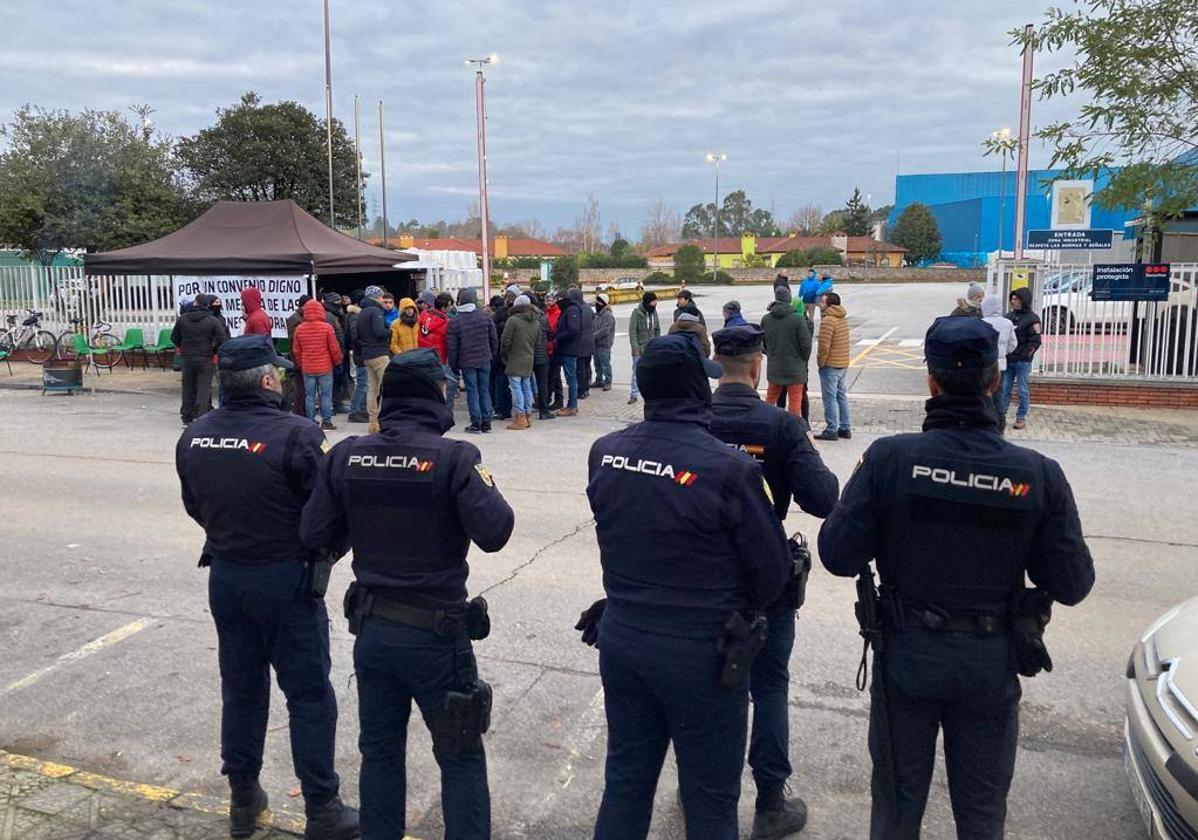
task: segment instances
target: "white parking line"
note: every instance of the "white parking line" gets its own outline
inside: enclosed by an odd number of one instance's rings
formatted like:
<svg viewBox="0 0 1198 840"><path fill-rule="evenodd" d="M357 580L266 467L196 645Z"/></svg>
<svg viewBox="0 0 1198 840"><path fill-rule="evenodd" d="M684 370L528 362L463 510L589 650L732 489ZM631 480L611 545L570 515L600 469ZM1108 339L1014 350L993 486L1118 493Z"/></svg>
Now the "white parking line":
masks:
<svg viewBox="0 0 1198 840"><path fill-rule="evenodd" d="M924 340L920 339L904 339L899 342L899 347L904 347L913 348L922 346Z"/></svg>
<svg viewBox="0 0 1198 840"><path fill-rule="evenodd" d="M894 333L898 330L898 327L892 328L880 337L875 339L862 339L857 342L857 346L874 347L880 345Z"/></svg>
<svg viewBox="0 0 1198 840"><path fill-rule="evenodd" d="M0 695L5 695L32 685L61 666L85 658L126 639L154 624L155 620L151 618L140 618L84 645L78 649L61 655L51 664L7 685L4 689L0 691Z"/></svg>

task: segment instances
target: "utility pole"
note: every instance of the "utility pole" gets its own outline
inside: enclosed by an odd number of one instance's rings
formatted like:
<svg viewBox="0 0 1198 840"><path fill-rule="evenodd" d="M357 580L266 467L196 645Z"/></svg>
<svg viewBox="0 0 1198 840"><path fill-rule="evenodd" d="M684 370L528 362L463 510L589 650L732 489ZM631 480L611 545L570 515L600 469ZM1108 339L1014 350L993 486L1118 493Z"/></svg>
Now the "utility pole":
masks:
<svg viewBox="0 0 1198 840"><path fill-rule="evenodd" d="M388 246L387 190L386 185L384 130L384 116L383 101L379 99L378 108L379 136L380 170L382 215L383 225L382 235L384 248Z"/></svg>
<svg viewBox="0 0 1198 840"><path fill-rule="evenodd" d="M479 180L482 262L484 299L490 292L489 210L487 176L485 82L484 65L498 63L498 56L493 53L481 59L466 59L465 63L476 68L475 82L477 145Z"/></svg>
<svg viewBox="0 0 1198 840"><path fill-rule="evenodd" d="M1025 46L1023 53L1022 79L1018 144L1017 183L1016 195L1014 256L1016 260L1022 260L1024 256L1028 166L1028 159L1030 140L1034 50L1029 46ZM1033 24L1027 24L1025 28L1025 44L1029 42L1034 28Z"/></svg>
<svg viewBox="0 0 1198 840"><path fill-rule="evenodd" d="M359 241L364 237L363 200L362 157L360 135L360 101L359 94L354 95L354 129L357 176L356 182L357 188L357 214L358 220L357 231Z"/></svg>
<svg viewBox="0 0 1198 840"><path fill-rule="evenodd" d="M332 109L331 45L329 9L329 0L324 0L323 5L325 68L326 139L327 143L328 185L330 227L336 228L334 210L334 197Z"/></svg>

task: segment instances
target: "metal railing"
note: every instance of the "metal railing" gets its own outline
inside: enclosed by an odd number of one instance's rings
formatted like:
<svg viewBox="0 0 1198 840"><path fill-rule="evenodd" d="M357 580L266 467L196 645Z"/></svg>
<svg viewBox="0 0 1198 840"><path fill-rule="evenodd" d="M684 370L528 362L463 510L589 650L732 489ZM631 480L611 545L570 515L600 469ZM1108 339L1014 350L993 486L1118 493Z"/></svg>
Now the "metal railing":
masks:
<svg viewBox="0 0 1198 840"><path fill-rule="evenodd" d="M1116 378L1165 381L1198 382L1198 263L1172 263L1168 300L1157 302L1108 302L1091 300L1092 266L1000 262L990 268L990 286L1006 301L1013 283L1026 281L1033 294L1033 307L1042 317L1043 345L1036 357L1034 372L1042 376Z"/></svg>
<svg viewBox="0 0 1198 840"><path fill-rule="evenodd" d="M58 333L71 329L73 318L83 318L88 328L98 320L110 321L116 334L122 334L129 328L142 328L148 341L156 340L159 330L173 327L177 314L172 279L168 276L85 276L82 267L0 267L0 314L14 314L23 317L27 308L43 312L42 324L45 329Z"/></svg>

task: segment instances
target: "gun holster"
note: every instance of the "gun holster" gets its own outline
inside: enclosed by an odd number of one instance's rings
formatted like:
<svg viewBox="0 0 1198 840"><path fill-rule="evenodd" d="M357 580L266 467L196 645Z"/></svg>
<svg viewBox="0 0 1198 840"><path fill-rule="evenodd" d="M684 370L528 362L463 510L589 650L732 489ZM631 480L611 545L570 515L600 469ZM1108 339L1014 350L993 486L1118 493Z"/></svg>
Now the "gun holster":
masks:
<svg viewBox="0 0 1198 840"><path fill-rule="evenodd" d="M481 735L487 732L490 727L493 696L490 684L480 679L475 679L472 685L447 692L431 726L433 740L435 749L453 755L469 752L480 741Z"/></svg>
<svg viewBox="0 0 1198 840"><path fill-rule="evenodd" d="M1041 671L1052 672L1053 663L1044 640L1044 631L1051 619L1052 598L1041 589L1021 587L1012 596L1009 609L1011 637L1018 671L1022 676L1033 677Z"/></svg>
<svg viewBox="0 0 1198 840"><path fill-rule="evenodd" d="M367 589L354 580L348 587L344 597L343 605L344 615L349 623L349 632L355 636L360 633L363 619L370 614L373 601L373 597Z"/></svg>
<svg viewBox="0 0 1198 840"><path fill-rule="evenodd" d="M309 580L308 592L315 600L323 599L326 595L334 561L333 555L327 554L320 559L310 561L308 569Z"/></svg>
<svg viewBox="0 0 1198 840"><path fill-rule="evenodd" d="M785 603L791 608L797 610L802 607L805 602L805 595L807 584L812 566L812 560L807 541L802 533L796 532L788 541L792 562L792 572L783 595Z"/></svg>
<svg viewBox="0 0 1198 840"><path fill-rule="evenodd" d="M727 688L739 688L747 683L754 660L766 643L768 632L768 623L766 617L760 614L751 614L747 617L739 613L733 613L726 622L723 633L717 643L717 649L725 655L719 683Z"/></svg>
<svg viewBox="0 0 1198 840"><path fill-rule="evenodd" d="M467 602L467 610L465 619L468 638L472 640L481 640L488 637L491 629L491 623L488 611L488 602L481 596L477 596Z"/></svg>

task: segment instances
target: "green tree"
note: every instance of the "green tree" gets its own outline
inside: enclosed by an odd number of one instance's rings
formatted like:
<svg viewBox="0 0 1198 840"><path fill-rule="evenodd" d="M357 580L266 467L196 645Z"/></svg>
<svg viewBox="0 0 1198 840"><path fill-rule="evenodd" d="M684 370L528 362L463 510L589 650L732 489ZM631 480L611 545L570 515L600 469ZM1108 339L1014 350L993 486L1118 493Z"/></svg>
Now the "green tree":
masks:
<svg viewBox="0 0 1198 840"><path fill-rule="evenodd" d="M63 248L109 250L139 243L167 234L192 218L195 211L175 173L175 162L169 141L154 135L147 123L133 125L118 112L86 110L76 115L26 105L16 112L14 121L0 129L8 148L0 155L0 241L16 246L48 266Z"/></svg>
<svg viewBox="0 0 1198 840"><path fill-rule="evenodd" d="M759 236L777 236L781 233L772 215L768 210L753 207L752 203L743 190L736 190L725 195L719 214L720 236L739 236L749 232ZM683 218L682 237L688 239L699 239L712 236L716 204L708 203L693 206Z"/></svg>
<svg viewBox="0 0 1198 840"><path fill-rule="evenodd" d="M829 247L817 247L809 249L798 249L786 252L779 259L776 265L780 268L806 268L816 265L842 265L843 261L841 254L837 249Z"/></svg>
<svg viewBox="0 0 1198 840"><path fill-rule="evenodd" d="M842 210L834 210L825 215L820 223L816 232L818 235L825 236L845 232L846 218L846 211Z"/></svg>
<svg viewBox="0 0 1198 840"><path fill-rule="evenodd" d="M178 142L178 151L199 196L208 201L224 199L251 201L290 199L324 222L329 221L328 170L325 123L297 102L264 103L253 91L244 94L234 107L218 110L216 124ZM333 163L335 227L354 228L358 221L357 163L354 147L340 121L333 120Z"/></svg>
<svg viewBox="0 0 1198 840"><path fill-rule="evenodd" d="M852 197L846 202L843 219L844 227L843 232L850 236L867 236L870 232L870 209L861 196L859 188L855 188Z"/></svg>
<svg viewBox="0 0 1198 840"><path fill-rule="evenodd" d="M1198 202L1198 6L1191 0L1090 0L1074 10L1049 9L1044 23L1027 34L1021 29L1012 31L1013 39L1027 49L1074 52L1078 57L1062 69L1034 81L1034 88L1045 100L1082 93L1089 97L1074 119L1057 122L1039 129L1036 135L1054 147L1050 166L1064 166L1067 177L1096 176L1103 168L1123 165L1093 197L1103 208L1142 207L1154 224L1177 216Z"/></svg>
<svg viewBox="0 0 1198 840"><path fill-rule="evenodd" d="M550 267L550 282L554 289L566 289L578 284L579 274L579 268L577 259L571 255L555 258Z"/></svg>
<svg viewBox="0 0 1198 840"><path fill-rule="evenodd" d="M891 236L893 243L907 249L907 258L911 263L938 258L941 252L942 238L938 224L927 205L916 202L906 207L897 220Z"/></svg>
<svg viewBox="0 0 1198 840"><path fill-rule="evenodd" d="M699 278L706 272L705 265L705 258L703 250L696 245L688 244L679 248L674 256L674 275L680 281L693 282Z"/></svg>
<svg viewBox="0 0 1198 840"><path fill-rule="evenodd" d="M631 244L628 240L621 238L614 239L609 248L609 252L610 256L618 260L628 256L634 252Z"/></svg>

